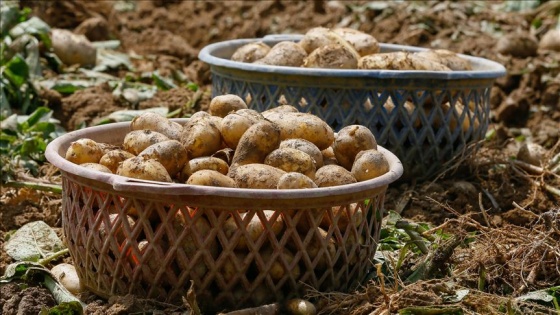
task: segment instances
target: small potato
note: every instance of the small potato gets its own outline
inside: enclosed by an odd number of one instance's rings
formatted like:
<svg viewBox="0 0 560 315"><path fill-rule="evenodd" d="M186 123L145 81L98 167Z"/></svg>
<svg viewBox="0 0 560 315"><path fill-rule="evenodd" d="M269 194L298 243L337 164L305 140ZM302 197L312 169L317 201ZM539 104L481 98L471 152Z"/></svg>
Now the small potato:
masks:
<svg viewBox="0 0 560 315"><path fill-rule="evenodd" d="M222 138L219 127L215 123L210 117L210 115L194 114L184 126L180 141L186 149L188 154L188 158L191 159L204 156L209 156L216 152L222 148Z"/></svg>
<svg viewBox="0 0 560 315"><path fill-rule="evenodd" d="M50 38L53 51L62 62L68 66L75 65L85 66L86 67L95 66L97 58L97 50L85 36L76 34L69 30L52 28L50 32Z"/></svg>
<svg viewBox="0 0 560 315"><path fill-rule="evenodd" d="M98 143L91 139L86 138L82 138L72 142L66 152L65 156L66 160L76 164L91 163L98 163L103 155L103 151L101 147Z"/></svg>
<svg viewBox="0 0 560 315"><path fill-rule="evenodd" d="M342 185L356 183L357 181L354 177L350 171L339 165L332 164L330 165L326 165L316 171L315 180L314 180L318 187L326 187Z"/></svg>
<svg viewBox="0 0 560 315"><path fill-rule="evenodd" d="M186 180L194 173L201 170L213 170L218 172L226 176L229 170L229 165L222 159L215 157L198 157L190 160L183 168L181 172L181 179Z"/></svg>
<svg viewBox="0 0 560 315"><path fill-rule="evenodd" d="M560 29L558 28L552 28L547 31L541 38L539 42L538 48L541 50L549 50L553 51L560 52Z"/></svg>
<svg viewBox="0 0 560 315"><path fill-rule="evenodd" d="M461 57L456 53L448 50L442 49L438 49L434 50L429 50L415 53L416 56L434 61L444 65L451 69L451 70L458 71L472 70L472 66L469 60Z"/></svg>
<svg viewBox="0 0 560 315"><path fill-rule="evenodd" d="M303 63L304 59L307 55L306 51L298 44L290 41L282 41L273 46L264 58L258 60L253 63L258 64L280 66L300 67Z"/></svg>
<svg viewBox="0 0 560 315"><path fill-rule="evenodd" d="M369 55L360 58L358 62L358 69L368 69L375 70L373 69L390 70L415 70L438 71L451 71L451 69L444 65L434 61L416 56L412 53L406 52L389 52L387 53L381 53Z"/></svg>
<svg viewBox="0 0 560 315"><path fill-rule="evenodd" d="M340 36L349 43L353 46L360 56L363 56L372 54L379 53L380 49L377 39L371 35L351 28L334 28L332 31Z"/></svg>
<svg viewBox="0 0 560 315"><path fill-rule="evenodd" d="M338 162L334 153L332 146L331 146L321 151L321 152L323 159L323 165L329 165L333 164L338 165ZM319 166L318 169L320 168Z"/></svg>
<svg viewBox="0 0 560 315"><path fill-rule="evenodd" d="M100 171L100 172L112 174L113 172L107 167L99 163L83 163L79 165L81 166L91 170Z"/></svg>
<svg viewBox="0 0 560 315"><path fill-rule="evenodd" d="M186 182L186 184L191 185L211 186L216 187L225 187L236 188L237 186L235 181L231 178L215 170L204 169L193 173Z"/></svg>
<svg viewBox="0 0 560 315"><path fill-rule="evenodd" d="M416 107L413 102L409 101L406 101L403 105L403 106L407 113L408 114L405 115L410 117L413 113ZM390 115L395 108L395 104L393 102L391 98L388 98L386 102L383 106L386 111ZM419 116L418 115L415 121L414 120L413 127L415 128L419 128L423 125Z"/></svg>
<svg viewBox="0 0 560 315"><path fill-rule="evenodd" d="M358 207L356 203L345 206L336 206L332 207L333 218L326 214L324 215L320 225L322 229L323 228L328 230L332 225L335 221L338 227L341 231L345 231L349 224L351 224L357 227L362 223L365 218L361 208Z"/></svg>
<svg viewBox="0 0 560 315"><path fill-rule="evenodd" d="M265 232L265 227L263 222L257 213L245 212L247 213L240 213L239 215L242 221L242 226L238 226L235 219L232 217L228 218L224 223L223 230L227 238L230 239L241 230L246 234L241 235L235 248L238 250L244 250L248 248L247 238L254 242L256 242ZM263 210L262 213L264 216L263 220L266 220L270 226L270 230L274 235L278 236L284 228L284 224L282 216L274 211L270 210ZM252 215L251 219L247 219L248 215Z"/></svg>
<svg viewBox="0 0 560 315"><path fill-rule="evenodd" d="M316 168L314 159L311 156L304 152L293 148L280 148L273 151L265 158L264 163L265 164L278 168L286 172L296 172L301 173L307 176L311 179L314 179Z"/></svg>
<svg viewBox="0 0 560 315"><path fill-rule="evenodd" d="M340 165L348 170L351 170L356 155L361 151L371 149L377 149L377 142L373 134L370 129L362 125L350 125L342 128L338 133L332 145L333 151L339 164Z"/></svg>
<svg viewBox="0 0 560 315"><path fill-rule="evenodd" d="M184 165L188 162L187 152L184 146L178 140L166 140L168 141L159 142L152 145L143 150L138 156L147 159L154 159L160 162L164 166L168 173L173 176L183 169Z"/></svg>
<svg viewBox="0 0 560 315"><path fill-rule="evenodd" d="M136 130L128 132L125 136L123 143L123 149L133 154L133 155L137 155L141 152L146 148L156 143L165 141L170 139L170 138L159 132L146 129L142 130Z"/></svg>
<svg viewBox="0 0 560 315"><path fill-rule="evenodd" d="M277 125L280 129L280 140L298 138L307 140L313 143L321 150L328 148L334 142L334 132L330 126L323 120L317 116L308 113L274 112L263 114L263 116Z"/></svg>
<svg viewBox="0 0 560 315"><path fill-rule="evenodd" d="M285 302L285 307L290 315L315 315L317 314L317 310L314 304L306 300L295 298L296 299L291 299Z"/></svg>
<svg viewBox="0 0 560 315"><path fill-rule="evenodd" d="M285 174L280 177L278 182L277 189L294 189L313 188L317 188L317 186L313 180L309 177L301 173L295 172L290 172Z"/></svg>
<svg viewBox="0 0 560 315"><path fill-rule="evenodd" d="M236 50L231 57L231 60L240 62L251 63L257 60L264 58L271 48L266 44L262 42L255 42L253 43L246 44L236 49Z"/></svg>
<svg viewBox="0 0 560 315"><path fill-rule="evenodd" d="M321 152L317 146L311 142L307 140L303 139L287 139L280 142L279 149L286 148L291 148L299 150L308 154L314 159L316 168L319 168L323 166L323 156Z"/></svg>
<svg viewBox="0 0 560 315"><path fill-rule="evenodd" d="M276 124L267 120L263 120L251 126L242 136L233 157L230 170L242 165L256 163L263 163L267 155L278 147L280 142L280 130Z"/></svg>
<svg viewBox="0 0 560 315"><path fill-rule="evenodd" d="M84 291L85 289L79 278L75 267L71 264L66 263L62 263L53 267L50 271L52 274L62 285L65 288L74 295L77 295Z"/></svg>
<svg viewBox="0 0 560 315"><path fill-rule="evenodd" d="M351 169L352 174L356 179L359 182L375 178L384 174L388 172L390 168L389 164L385 156L380 152L375 149L368 150L362 151L357 154L354 164Z"/></svg>
<svg viewBox="0 0 560 315"><path fill-rule="evenodd" d="M301 271L298 265L296 264L292 266L291 265L294 260L294 256L291 251L287 248L283 248L280 254L285 261L286 265L284 263L278 255L273 261L273 252L270 247L266 247L260 251L261 256L264 261L268 263L271 261L270 269L266 270L261 270L261 272L266 272L275 282L279 281L289 274L297 281L301 275Z"/></svg>
<svg viewBox="0 0 560 315"><path fill-rule="evenodd" d="M356 57L355 53L346 46L338 44L329 44L316 49L307 56L304 60L303 67L310 68L344 69L357 69L358 60Z"/></svg>
<svg viewBox="0 0 560 315"><path fill-rule="evenodd" d="M99 162L99 164L106 166L112 173L116 173L116 171L121 162L127 159L134 157L135 155L125 150L119 149L115 149L110 151L109 151L102 156Z"/></svg>
<svg viewBox="0 0 560 315"><path fill-rule="evenodd" d="M141 157L135 157L126 160L121 163L117 170L116 174L119 175L139 179L156 181L165 182L172 182L171 178L165 167L158 161L154 159L145 159Z"/></svg>
<svg viewBox="0 0 560 315"><path fill-rule="evenodd" d="M235 251L233 256L229 256L227 260L225 260L222 269L220 273L223 276L226 283L229 283L239 274L245 273L247 268L249 264L244 264L244 261L247 256L247 253L238 251Z"/></svg>
<svg viewBox="0 0 560 315"><path fill-rule="evenodd" d="M156 131L166 136L171 139L176 140L180 139L183 127L178 123L174 122L170 120L166 117L153 112L144 112L134 118L131 122L131 130L143 130L147 129L149 130Z"/></svg>
<svg viewBox="0 0 560 315"><path fill-rule="evenodd" d="M253 125L259 121L263 120L265 118L263 116L254 110L247 109L245 110L238 110L237 112L231 113L224 117L222 121L221 128L221 132L223 140L228 147L233 149L237 148L237 146L243 134Z"/></svg>
<svg viewBox="0 0 560 315"><path fill-rule="evenodd" d="M254 163L256 164L246 164L236 167L232 173L231 169L229 176L233 178L239 188L268 189L277 189L279 180L286 172L273 166Z"/></svg>
<svg viewBox="0 0 560 315"><path fill-rule="evenodd" d="M283 112L291 112L296 113L300 111L295 107L293 105L285 104L286 105L282 105L270 108L262 112L262 116L264 117L272 113Z"/></svg>
<svg viewBox="0 0 560 315"><path fill-rule="evenodd" d="M209 113L213 116L224 117L227 115L240 109L248 109L247 105L244 100L240 97L236 95L232 94L226 94L224 95L215 96L211 101L209 105Z"/></svg>

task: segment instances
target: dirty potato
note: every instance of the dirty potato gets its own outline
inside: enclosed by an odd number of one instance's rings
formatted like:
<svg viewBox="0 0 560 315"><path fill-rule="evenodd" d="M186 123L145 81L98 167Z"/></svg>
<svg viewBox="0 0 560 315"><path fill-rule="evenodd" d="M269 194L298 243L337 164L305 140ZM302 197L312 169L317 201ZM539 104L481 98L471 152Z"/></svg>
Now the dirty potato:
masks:
<svg viewBox="0 0 560 315"><path fill-rule="evenodd" d="M355 29L349 28L334 28L332 31L340 36L349 43L353 46L360 56L363 56L372 54L379 53L380 49L377 39L373 36Z"/></svg>
<svg viewBox="0 0 560 315"><path fill-rule="evenodd" d="M323 156L320 149L316 145L309 141L304 139L300 139L294 138L296 139L287 139L280 142L279 149L286 148L291 148L299 150L308 154L314 159L316 168L319 168L323 166Z"/></svg>
<svg viewBox="0 0 560 315"><path fill-rule="evenodd" d="M201 157L192 159L188 161L182 169L180 178L184 181L186 180L194 173L201 170L213 170L218 172L224 175L227 175L229 168L229 166L224 160L217 157L209 156L205 157Z"/></svg>
<svg viewBox="0 0 560 315"><path fill-rule="evenodd" d="M65 155L66 160L76 164L91 163L98 163L103 155L104 153L102 147L95 141L91 139L87 138L83 138L72 142L66 152Z"/></svg>
<svg viewBox="0 0 560 315"><path fill-rule="evenodd" d="M333 186L344 185L353 183L357 182L352 173L343 167L339 165L333 164L329 164L331 165L326 165L317 170L315 176L315 182L318 187L328 187Z"/></svg>
<svg viewBox="0 0 560 315"><path fill-rule="evenodd" d="M272 261L272 263L269 270L261 270L261 272L265 272L275 281L279 281L285 277L288 274L296 280L298 280L301 274L301 270L298 264L292 265L295 258L291 251L287 248L282 248L280 253L273 260L273 250L268 246L263 249L262 248L260 252L262 259L266 262ZM279 258L282 256L283 260ZM285 266L283 261L287 264Z"/></svg>
<svg viewBox="0 0 560 315"><path fill-rule="evenodd" d="M338 44L329 44L316 49L307 56L304 61L303 67L310 68L342 69L357 69L358 60L355 53L346 46Z"/></svg>
<svg viewBox="0 0 560 315"><path fill-rule="evenodd" d="M258 60L253 63L258 64L280 66L284 66L299 67L304 63L304 59L307 55L306 51L302 47L296 43L291 41L282 41L273 46L264 58Z"/></svg>
<svg viewBox="0 0 560 315"><path fill-rule="evenodd" d="M293 105L285 104L284 105L280 105L275 107L270 108L266 110L261 113L263 117L265 117L270 114L272 113L281 112L292 112L296 113L300 111L295 107Z"/></svg>
<svg viewBox="0 0 560 315"><path fill-rule="evenodd" d="M102 156L99 162L99 164L106 166L112 173L116 173L116 171L121 162L127 159L135 156L135 155L125 150L121 149L115 149L110 151L109 151Z"/></svg>
<svg viewBox="0 0 560 315"><path fill-rule="evenodd" d="M173 176L183 169L184 165L188 162L187 152L184 146L178 140L167 140L165 141L156 143L148 147L138 154L138 157L141 157L145 159L154 159L160 162L171 176Z"/></svg>
<svg viewBox="0 0 560 315"><path fill-rule="evenodd" d="M368 69L373 70L377 69L382 70L415 70L438 71L451 71L451 69L444 65L435 61L419 57L410 52L390 52L386 53L381 53L369 55L360 58L358 62L358 69Z"/></svg>
<svg viewBox="0 0 560 315"><path fill-rule="evenodd" d="M133 118L130 126L132 130L149 130L156 131L166 136L171 139L179 140L182 132L182 127L179 123L171 121L166 117L153 112L145 112Z"/></svg>
<svg viewBox="0 0 560 315"><path fill-rule="evenodd" d="M362 125L350 125L341 129L338 133L332 145L333 151L339 164L340 165L348 170L351 170L353 164L356 156L361 150L377 149L377 142L373 134L370 129Z"/></svg>
<svg viewBox="0 0 560 315"><path fill-rule="evenodd" d="M136 130L128 132L125 136L123 143L123 149L133 154L133 155L137 155L149 146L159 142L170 140L170 138L161 133L147 129L142 130Z"/></svg>
<svg viewBox="0 0 560 315"><path fill-rule="evenodd" d="M83 163L79 165L88 169L98 171L100 172L112 174L113 172L107 167L106 166L99 163Z"/></svg>
<svg viewBox="0 0 560 315"><path fill-rule="evenodd" d="M433 50L428 50L420 52L415 53L416 56L427 59L432 60L436 62L446 66L452 70L459 71L472 70L472 66L469 60L461 57L456 53L448 50L442 49L437 49Z"/></svg>
<svg viewBox="0 0 560 315"><path fill-rule="evenodd" d="M227 238L230 239L237 233L242 233L235 247L238 250L244 250L248 248L248 239L255 243L265 232L264 220L267 221L272 233L278 237L284 228L284 223L283 218L280 214L270 210L262 210L263 219L262 221L257 213L247 212L238 214L242 221L240 227L237 223L233 216L228 218L224 223L223 230ZM249 220L248 216L252 216Z"/></svg>
<svg viewBox="0 0 560 315"><path fill-rule="evenodd" d="M244 109L248 108L244 100L240 97L236 95L232 94L226 94L224 95L215 96L210 102L209 107L209 113L213 116L224 117L230 113L240 109Z"/></svg>
<svg viewBox="0 0 560 315"><path fill-rule="evenodd" d="M336 222L337 226L341 231L345 231L350 223L356 227L357 227L363 222L365 218L362 209L355 203L344 206L336 206L332 207L332 218L329 213L324 215L320 225L322 229L323 228L327 230L332 226L333 222Z"/></svg>
<svg viewBox="0 0 560 315"><path fill-rule="evenodd" d="M221 126L221 132L223 140L228 147L233 149L237 148L237 146L242 135L253 125L259 121L263 120L264 118L261 114L253 110L249 109L243 109L229 114L223 118Z"/></svg>
<svg viewBox="0 0 560 315"><path fill-rule="evenodd" d="M203 169L193 173L192 175L188 177L186 184L193 185L209 186L218 187L225 187L236 188L237 186L235 181L231 178L217 171L208 169Z"/></svg>
<svg viewBox="0 0 560 315"><path fill-rule="evenodd" d="M268 189L276 189L278 185L279 180L286 172L278 168L269 165L256 163L252 164L247 164L241 165L230 171L228 175L234 179L239 188Z"/></svg>
<svg viewBox="0 0 560 315"><path fill-rule="evenodd" d="M301 173L295 172L290 172L285 174L280 177L277 185L277 189L296 189L313 188L317 188L317 186L313 180L309 177Z"/></svg>
<svg viewBox="0 0 560 315"><path fill-rule="evenodd" d="M375 178L380 176L388 172L390 168L389 164L385 156L380 152L375 149L360 151L356 156L355 160L351 169L352 174L356 179L359 182Z"/></svg>
<svg viewBox="0 0 560 315"><path fill-rule="evenodd" d="M122 162L118 168L116 174L119 175L139 179L156 181L165 182L172 182L171 178L165 167L158 161L154 159L145 159L141 157L133 157Z"/></svg>
<svg viewBox="0 0 560 315"><path fill-rule="evenodd" d="M330 126L323 120L317 116L307 113L277 112L271 112L262 115L267 119L278 125L280 132L280 136L281 140L298 138L307 140L313 143L321 150L328 148L334 142L334 132Z"/></svg>
<svg viewBox="0 0 560 315"><path fill-rule="evenodd" d="M230 171L235 168L242 165L256 163L263 163L267 155L278 147L280 142L280 130L276 124L267 120L263 120L251 126L241 137L231 163Z"/></svg>
<svg viewBox="0 0 560 315"><path fill-rule="evenodd" d="M204 112L196 112L184 126L181 134L180 141L187 151L188 157L190 159L205 156L209 156L216 152L222 148L222 137L219 128L209 114Z"/></svg>
<svg viewBox="0 0 560 315"><path fill-rule="evenodd" d="M240 62L251 63L257 60L264 58L269 51L270 51L271 47L264 43L259 41L260 42L249 43L242 46L236 49L236 50L231 57L231 60Z"/></svg>
<svg viewBox="0 0 560 315"><path fill-rule="evenodd" d="M264 164L276 167L286 172L296 172L301 173L307 176L311 179L314 179L316 168L314 159L311 156L304 152L293 148L279 148L268 154L264 161Z"/></svg>
<svg viewBox="0 0 560 315"><path fill-rule="evenodd" d="M321 151L321 153L323 160L323 166L325 165L329 165L333 164L338 165L338 162L334 153L332 146L331 146Z"/></svg>

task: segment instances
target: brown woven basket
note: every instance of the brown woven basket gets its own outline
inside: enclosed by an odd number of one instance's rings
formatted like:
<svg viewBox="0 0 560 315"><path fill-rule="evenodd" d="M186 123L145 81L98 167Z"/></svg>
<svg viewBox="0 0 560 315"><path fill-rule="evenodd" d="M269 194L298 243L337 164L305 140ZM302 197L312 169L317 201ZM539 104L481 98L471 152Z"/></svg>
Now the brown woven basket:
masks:
<svg viewBox="0 0 560 315"><path fill-rule="evenodd" d="M302 190L264 190L209 187L144 181L89 170L63 159L71 142L81 138L89 138L101 143L120 144L129 129L129 123L117 123L74 131L55 139L46 149L46 158L61 170L63 177L63 228L69 250L80 278L87 288L101 297L130 294L178 304L192 284L202 309L207 312L253 306L305 295L310 288L320 291L348 291L357 287L372 267L371 261L376 249L383 211L383 200L387 186L402 176L402 165L395 155L383 148L379 148L389 161L391 171L375 179L343 186ZM263 229L262 233L254 235L245 229L248 225Z"/></svg>

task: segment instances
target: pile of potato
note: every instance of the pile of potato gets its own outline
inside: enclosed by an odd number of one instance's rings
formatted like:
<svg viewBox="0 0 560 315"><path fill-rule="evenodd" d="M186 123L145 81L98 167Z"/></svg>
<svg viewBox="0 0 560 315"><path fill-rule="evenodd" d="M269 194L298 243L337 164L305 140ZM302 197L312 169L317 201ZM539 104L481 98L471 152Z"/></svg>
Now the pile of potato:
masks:
<svg viewBox="0 0 560 315"><path fill-rule="evenodd" d="M401 51L381 53L378 41L372 35L350 28L332 28L316 27L309 30L299 42L287 41L281 41L271 47L263 42L255 42L244 45L237 49L231 57L233 61L267 65L314 68L341 69L371 69L404 70L455 71L472 70L472 66L468 60L451 51L442 49L429 50L420 52L407 52Z"/></svg>
<svg viewBox="0 0 560 315"><path fill-rule="evenodd" d="M360 125L351 125L343 128L337 133L323 120L312 114L298 112L296 108L289 105L279 106L261 113L248 109L246 103L239 96L227 94L213 98L208 112L201 111L196 113L183 125L154 113L148 112L134 118L130 125L130 129L120 146L98 143L91 139L80 139L72 143L66 153L66 159L82 166L100 171L138 179L221 187L267 189L291 189L324 187L350 184L375 178L389 171L389 165L384 155L378 151L376 139L369 129Z"/></svg>

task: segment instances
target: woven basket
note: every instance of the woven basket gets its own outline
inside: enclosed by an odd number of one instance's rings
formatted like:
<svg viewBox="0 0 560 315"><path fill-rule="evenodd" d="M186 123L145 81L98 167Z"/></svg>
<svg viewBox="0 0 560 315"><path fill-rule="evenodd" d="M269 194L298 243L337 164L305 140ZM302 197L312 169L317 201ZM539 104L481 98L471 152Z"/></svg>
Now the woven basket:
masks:
<svg viewBox="0 0 560 315"><path fill-rule="evenodd" d="M389 161L391 171L375 179L343 186L302 190L264 190L209 187L144 181L89 170L65 160L64 155L71 142L81 138L89 138L101 143L120 144L129 129L129 123L115 123L71 132L56 139L47 146L46 158L61 170L63 178L63 228L66 241L80 278L87 288L102 297L131 294L178 304L192 284L202 309L208 312L252 306L304 295L311 288L321 291L346 291L354 289L372 268L371 262L379 236L386 187L402 175L402 166L396 157L384 148L378 147ZM256 238L252 238L245 228L253 218L265 231ZM227 225L235 227L228 232ZM290 271L282 274L278 269Z"/></svg>
<svg viewBox="0 0 560 315"><path fill-rule="evenodd" d="M231 61L230 58L236 49L247 43L261 41L271 46L281 41L299 41L303 35L270 35L263 38L229 40L208 45L199 52L199 59L210 65L212 76L212 95L236 94L247 101L249 107L260 112L285 103L295 106L299 111L312 113L323 119L336 131L347 125L358 124L369 127L379 143L395 154L402 161L405 172L403 178L426 179L442 171L445 164L458 157L473 152L478 142L484 138L488 126L491 88L496 78L503 76L506 72L502 65L486 59L463 55L473 66L473 71L410 71L388 70L346 70L307 68L261 65ZM380 44L381 52L399 51L418 52L426 48L386 44ZM413 102L414 108L404 106L406 101ZM465 106L459 109L458 102ZM387 107L388 102L392 103L392 107Z"/></svg>

